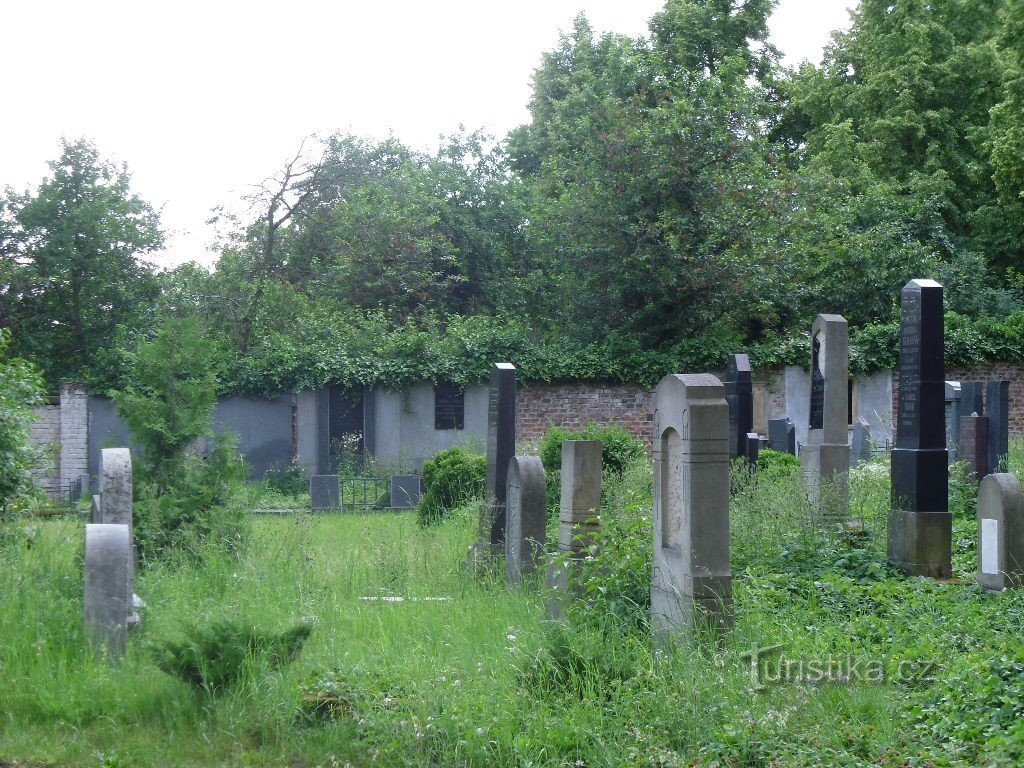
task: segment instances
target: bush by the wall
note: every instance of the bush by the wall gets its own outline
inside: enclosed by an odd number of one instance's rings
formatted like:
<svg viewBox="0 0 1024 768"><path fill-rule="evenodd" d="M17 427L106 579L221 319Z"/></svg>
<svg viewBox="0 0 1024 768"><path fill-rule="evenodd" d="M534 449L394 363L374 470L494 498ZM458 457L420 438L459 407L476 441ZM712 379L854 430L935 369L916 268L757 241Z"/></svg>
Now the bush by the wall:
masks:
<svg viewBox="0 0 1024 768"><path fill-rule="evenodd" d="M595 424L588 424L583 430L570 431L562 427L551 427L545 434L540 443L539 454L546 473L548 492L548 506L553 509L559 502L559 490L562 447L562 443L567 440L596 440L602 442L602 468L619 477L631 463L646 455L646 450L642 442L633 437L626 429L616 426L599 426Z"/></svg>
<svg viewBox="0 0 1024 768"><path fill-rule="evenodd" d="M424 464L423 473L424 493L417 508L417 515L422 526L442 521L454 509L476 498L482 498L486 484L487 461L485 456L473 453L457 445L439 452Z"/></svg>

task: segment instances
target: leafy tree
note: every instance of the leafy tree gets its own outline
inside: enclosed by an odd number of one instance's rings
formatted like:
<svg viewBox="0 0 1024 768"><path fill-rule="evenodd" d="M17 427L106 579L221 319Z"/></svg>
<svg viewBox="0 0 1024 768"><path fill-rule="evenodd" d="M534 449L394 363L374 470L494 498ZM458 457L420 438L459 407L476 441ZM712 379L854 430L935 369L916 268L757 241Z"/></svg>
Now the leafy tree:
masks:
<svg viewBox="0 0 1024 768"><path fill-rule="evenodd" d="M29 443L30 427L36 417L32 409L42 403L43 388L41 379L34 366L22 359L9 356L10 332L6 329L0 329L0 510L32 485L31 469L35 466L39 456Z"/></svg>
<svg viewBox="0 0 1024 768"><path fill-rule="evenodd" d="M52 175L44 179L36 192L18 195L9 190L0 208L0 245L8 262L0 281L4 295L0 305L0 326L13 328L17 352L38 362L51 386L62 378L106 379L107 372L96 369L96 351L109 345L119 324L137 324L157 292L153 274L139 258L161 246L162 237L156 212L130 190L130 177L126 169L102 160L95 146L84 140L63 143L61 157L50 165Z"/></svg>

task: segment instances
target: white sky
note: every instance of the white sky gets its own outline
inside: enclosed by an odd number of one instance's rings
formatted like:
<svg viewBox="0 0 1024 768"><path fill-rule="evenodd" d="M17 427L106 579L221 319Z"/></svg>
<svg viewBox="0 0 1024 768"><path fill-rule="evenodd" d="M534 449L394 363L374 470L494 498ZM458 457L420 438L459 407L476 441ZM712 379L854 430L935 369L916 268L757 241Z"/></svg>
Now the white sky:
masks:
<svg viewBox="0 0 1024 768"><path fill-rule="evenodd" d="M47 162L58 157L60 137L92 139L104 157L128 164L135 191L160 210L170 236L167 250L152 260L164 267L190 260L214 261L208 249L213 234L204 223L214 205L230 204L294 154L304 136L341 130L379 139L391 134L407 145L433 152L441 134L483 128L498 137L527 120L531 73L581 9L595 29L637 36L645 33L648 19L665 5L663 0L521 0L514 4L480 0L338 0L274 2L263 0L179 0L170 4L141 0L10 0L0 3L0 51L5 61L3 115L0 119L0 185L24 191L48 174ZM832 29L847 26L854 0L782 0L771 22L773 40L791 64L806 58L817 63Z"/></svg>

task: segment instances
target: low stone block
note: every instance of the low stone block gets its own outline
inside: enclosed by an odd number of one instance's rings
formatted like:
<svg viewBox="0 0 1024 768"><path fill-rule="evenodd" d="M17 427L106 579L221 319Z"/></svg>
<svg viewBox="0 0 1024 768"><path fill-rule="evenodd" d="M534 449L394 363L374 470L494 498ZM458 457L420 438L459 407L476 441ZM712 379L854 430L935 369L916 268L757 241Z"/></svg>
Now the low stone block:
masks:
<svg viewBox="0 0 1024 768"><path fill-rule="evenodd" d="M1007 588L1020 588L1024 582L1024 499L1020 482L1015 475L1008 473L998 473L986 476L980 483L977 509L979 542L978 549L979 568L978 579L980 585L988 591L1001 591Z"/></svg>
<svg viewBox="0 0 1024 768"><path fill-rule="evenodd" d="M395 509L411 509L417 507L422 494L422 478L418 475L392 475L390 479L390 506Z"/></svg>
<svg viewBox="0 0 1024 768"><path fill-rule="evenodd" d="M337 475L311 475L310 480L310 498L312 511L318 511L336 509L340 508L340 494L339 479Z"/></svg>

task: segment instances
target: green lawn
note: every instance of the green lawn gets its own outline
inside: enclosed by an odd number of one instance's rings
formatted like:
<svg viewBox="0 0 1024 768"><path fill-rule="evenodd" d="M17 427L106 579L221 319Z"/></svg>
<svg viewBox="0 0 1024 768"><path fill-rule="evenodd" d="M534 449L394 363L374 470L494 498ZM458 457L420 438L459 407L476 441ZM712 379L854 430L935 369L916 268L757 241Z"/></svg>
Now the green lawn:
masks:
<svg viewBox="0 0 1024 768"><path fill-rule="evenodd" d="M477 525L468 509L440 526L421 530L412 514L258 516L246 552L237 558L209 550L200 561L161 562L141 572L136 587L149 606L124 662L112 667L83 648L81 621L81 522L24 518L5 524L0 541L0 765L120 766L607 765L1012 765L1024 735L1011 725L1024 714L1024 604L1018 594L986 595L973 584L973 528L967 509L957 519L956 561L960 580L945 584L893 575L884 565L884 517L888 484L884 466L854 473L852 507L871 532L858 540L824 536L800 520L792 478L738 481L732 506L735 627L721 642L652 651L637 610L612 618L614 591L643 596L650 468L636 467L622 483L609 483L605 518L617 537L617 564L594 577L584 613L569 627L545 622L543 590L508 591L499 578L475 577L462 568ZM276 632L304 619L315 628L298 660L277 672L252 664L240 684L215 696L196 691L155 667L149 645L223 615ZM745 651L778 645L754 679ZM814 680L812 663L837 665ZM401 595L403 602L360 599Z"/></svg>

